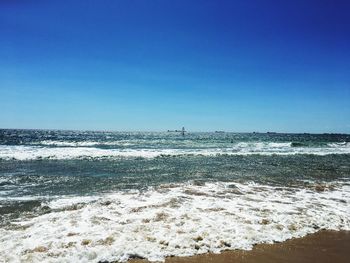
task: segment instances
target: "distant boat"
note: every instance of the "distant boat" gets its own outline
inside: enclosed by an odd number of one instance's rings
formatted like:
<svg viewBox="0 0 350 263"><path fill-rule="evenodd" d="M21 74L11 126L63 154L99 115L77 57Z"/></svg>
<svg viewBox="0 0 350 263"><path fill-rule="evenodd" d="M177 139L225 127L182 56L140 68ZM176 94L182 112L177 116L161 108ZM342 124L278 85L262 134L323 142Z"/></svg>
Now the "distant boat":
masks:
<svg viewBox="0 0 350 263"><path fill-rule="evenodd" d="M215 133L225 133L225 131L215 131Z"/></svg>

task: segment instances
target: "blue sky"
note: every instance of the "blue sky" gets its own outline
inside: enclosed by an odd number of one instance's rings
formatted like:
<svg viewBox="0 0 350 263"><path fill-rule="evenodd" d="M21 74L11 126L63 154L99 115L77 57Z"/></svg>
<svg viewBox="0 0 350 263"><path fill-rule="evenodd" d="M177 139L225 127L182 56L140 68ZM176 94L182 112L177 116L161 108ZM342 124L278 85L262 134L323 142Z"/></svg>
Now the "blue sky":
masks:
<svg viewBox="0 0 350 263"><path fill-rule="evenodd" d="M329 0L289 1L250 0L234 1L181 1L147 0L83 1L3 0L0 4L0 128L82 129L103 130L164 130L185 127L189 130L198 131L224 130L241 132L248 131L311 132L350 132L350 1Z"/></svg>

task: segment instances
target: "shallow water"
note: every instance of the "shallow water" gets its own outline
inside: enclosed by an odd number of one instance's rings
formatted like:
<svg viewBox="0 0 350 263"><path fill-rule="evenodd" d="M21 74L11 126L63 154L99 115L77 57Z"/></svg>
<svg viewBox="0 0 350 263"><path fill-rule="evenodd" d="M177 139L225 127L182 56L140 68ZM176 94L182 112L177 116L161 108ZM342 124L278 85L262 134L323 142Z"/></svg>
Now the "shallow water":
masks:
<svg viewBox="0 0 350 263"><path fill-rule="evenodd" d="M276 134L188 133L184 137L176 133L143 133L18 130L0 130L0 253L6 262L35 261L59 262L113 260L124 261L131 257L142 257L152 260L161 260L170 255L185 256L211 251L218 252L227 249L250 249L254 244L280 241L314 232L320 229L350 230L350 136L333 134Z"/></svg>

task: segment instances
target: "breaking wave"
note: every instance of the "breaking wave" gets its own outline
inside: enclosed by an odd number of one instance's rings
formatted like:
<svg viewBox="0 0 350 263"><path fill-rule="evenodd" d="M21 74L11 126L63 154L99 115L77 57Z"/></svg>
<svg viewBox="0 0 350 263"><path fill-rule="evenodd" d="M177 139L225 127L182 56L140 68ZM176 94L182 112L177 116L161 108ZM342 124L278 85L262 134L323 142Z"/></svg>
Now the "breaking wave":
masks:
<svg viewBox="0 0 350 263"><path fill-rule="evenodd" d="M41 205L52 211L32 218L18 220L7 227L0 229L0 252L5 262L16 262L25 261L38 262L125 261L133 257L145 258L152 261L162 261L169 256L187 256L209 252L217 253L223 250L232 249L250 250L254 244L279 242L292 238L304 236L322 229L337 230L350 230L349 204L350 200L350 185L344 182L333 182L332 184L314 185L304 189L271 186L252 183L207 183L200 185L191 183L162 185L143 192L135 190L117 192L96 197L69 197L45 202Z"/></svg>
<svg viewBox="0 0 350 263"><path fill-rule="evenodd" d="M248 143L242 142L234 144L228 147L177 148L173 149L169 148L119 148L107 149L95 147L91 147L96 142L83 142L78 144L78 146L74 142L74 146L67 142L64 142L64 147L50 147L36 146L14 145L0 145L0 159L15 159L19 160L46 159L65 159L88 158L124 158L130 157L153 158L161 156L196 155L210 156L223 155L284 155L307 154L318 155L341 154L350 154L350 143L330 143L323 146L312 146L304 147L300 144L297 145L289 142L285 143L266 143L262 142ZM90 147L83 147L83 145L88 146ZM58 145L56 141L54 145Z"/></svg>

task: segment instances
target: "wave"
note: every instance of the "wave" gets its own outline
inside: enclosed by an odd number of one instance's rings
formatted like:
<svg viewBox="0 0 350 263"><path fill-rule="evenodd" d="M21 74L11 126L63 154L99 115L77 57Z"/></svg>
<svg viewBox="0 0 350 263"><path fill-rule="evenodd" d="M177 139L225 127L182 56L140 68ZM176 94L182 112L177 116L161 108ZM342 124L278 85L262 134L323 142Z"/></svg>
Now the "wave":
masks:
<svg viewBox="0 0 350 263"><path fill-rule="evenodd" d="M127 146L132 145L130 141L122 141L124 140L118 141L64 141L44 140L46 141L34 142L30 145L47 146L68 147L81 147L102 146Z"/></svg>
<svg viewBox="0 0 350 263"><path fill-rule="evenodd" d="M292 142L291 145L291 147L308 147L308 144L299 142Z"/></svg>
<svg viewBox="0 0 350 263"><path fill-rule="evenodd" d="M95 147L53 147L31 146L18 145L16 146L8 146L4 145L0 146L0 159L34 160L35 159L68 159L91 158L126 158L130 157L153 158L164 156L199 155L207 156L228 155L284 155L307 154L318 155L341 154L350 154L350 144L344 144L341 145L335 144L328 145L324 147L292 147L290 143L238 143L230 147L212 148L183 148L179 149L161 148L154 148L134 149L130 148L120 149L106 149Z"/></svg>
<svg viewBox="0 0 350 263"><path fill-rule="evenodd" d="M85 197L66 198L44 203L43 206L51 208L52 212L14 222L8 228L0 228L0 252L5 262L32 261L30 262L125 261L132 257L146 258L151 261L162 261L169 256L187 256L209 252L217 253L229 249L239 249L250 250L254 244L278 242L316 232L320 229L339 230L350 230L349 206L350 196L350 184L336 182L331 185L324 184L322 188L312 187L305 189L275 187L252 183L207 183L203 185L189 184L178 184L164 185L142 192L136 191L118 192L90 199Z"/></svg>
<svg viewBox="0 0 350 263"><path fill-rule="evenodd" d="M346 147L350 147L350 142L337 142L335 143L328 143L327 145L330 147L335 147L337 148L342 147L342 148Z"/></svg>
<svg viewBox="0 0 350 263"><path fill-rule="evenodd" d="M144 140L138 139L136 140L126 140L104 141L68 141L46 140L37 142L33 142L26 145L33 146L44 146L67 147L90 147L95 146L100 147L107 146L114 147L112 146L121 147L132 146L145 145L149 146L170 145L184 146L188 148L194 147L199 148L203 147L206 148L211 148L228 145L228 142L213 142L209 141L204 143L200 141L185 140L181 141L167 140L163 139L153 140ZM319 145L309 142L238 142L230 145L234 147L242 148L247 147L253 147L257 148L262 147L269 148L292 147L324 147L324 146L333 148L346 147L350 147L350 142L319 143Z"/></svg>

